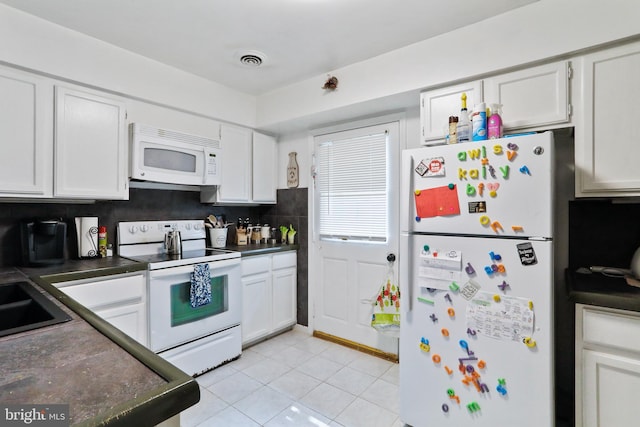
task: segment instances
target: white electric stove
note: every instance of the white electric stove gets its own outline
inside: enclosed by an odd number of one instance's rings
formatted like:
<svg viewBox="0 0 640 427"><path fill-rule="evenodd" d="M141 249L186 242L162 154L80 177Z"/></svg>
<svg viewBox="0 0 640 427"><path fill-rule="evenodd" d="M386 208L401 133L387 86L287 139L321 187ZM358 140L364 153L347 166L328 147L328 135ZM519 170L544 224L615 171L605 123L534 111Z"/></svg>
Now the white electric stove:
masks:
<svg viewBox="0 0 640 427"><path fill-rule="evenodd" d="M241 315L242 299L240 260L240 252L206 248L206 229L203 220L174 220L170 221L151 221L119 222L118 227L118 252L120 256L148 264L148 301L150 349L191 375L199 375L241 355ZM190 304L191 275L195 266L204 263L209 264L212 302L195 308ZM172 230L180 231L182 243L182 253L178 255L169 255L164 247L165 234Z"/></svg>

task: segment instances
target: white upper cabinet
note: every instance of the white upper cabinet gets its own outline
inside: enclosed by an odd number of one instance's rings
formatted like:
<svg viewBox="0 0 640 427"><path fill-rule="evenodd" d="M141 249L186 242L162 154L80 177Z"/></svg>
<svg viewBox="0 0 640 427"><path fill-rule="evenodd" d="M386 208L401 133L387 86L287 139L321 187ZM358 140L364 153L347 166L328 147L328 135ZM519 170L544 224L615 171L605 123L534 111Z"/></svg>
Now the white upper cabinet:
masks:
<svg viewBox="0 0 640 427"><path fill-rule="evenodd" d="M250 129L223 124L221 133L222 161L223 162L221 166L222 172L221 184L217 189L218 202L249 202L251 198L252 158L252 132Z"/></svg>
<svg viewBox="0 0 640 427"><path fill-rule="evenodd" d="M276 203L277 194L277 167L278 163L277 154L277 147L276 138L255 132L253 132L253 166L252 189L252 197L254 202L263 203Z"/></svg>
<svg viewBox="0 0 640 427"><path fill-rule="evenodd" d="M275 204L277 184L276 176L277 160L277 147L275 139L269 136L254 132L250 129L226 124L222 124L221 129L222 165L221 163L222 176L220 185L216 187L201 187L201 203L246 204Z"/></svg>
<svg viewBox="0 0 640 427"><path fill-rule="evenodd" d="M442 140L443 141L448 133L448 121L450 116L460 116L461 106L461 99L462 93L466 93L467 97L467 108L470 113L475 104L481 102L483 98L481 81L474 81L469 83L432 90L421 93L421 110L422 132L423 141L428 145L432 141Z"/></svg>
<svg viewBox="0 0 640 427"><path fill-rule="evenodd" d="M502 115L504 131L546 129L563 126L570 122L571 110L569 102L569 87L570 69L568 61L563 61L525 69L459 85L422 92L421 97L421 113L423 140L424 145L443 143L448 132L448 117L453 116L460 116L461 104L461 95L464 91L467 95L467 108L470 113L478 103L484 102L488 108L492 104L502 104Z"/></svg>
<svg viewBox="0 0 640 427"><path fill-rule="evenodd" d="M128 199L128 176L127 172L128 152L127 136L125 118L125 107L123 102L88 91L56 86L55 91L55 162L54 197L90 199Z"/></svg>
<svg viewBox="0 0 640 427"><path fill-rule="evenodd" d="M638 104L640 97L640 43L631 44L586 55L581 58L579 72L576 78L575 91L582 97L581 108L577 110L575 138L576 197L640 196L640 174L638 170L638 159L640 159L640 128L637 124L639 119Z"/></svg>
<svg viewBox="0 0 640 427"><path fill-rule="evenodd" d="M484 80L484 97L487 108L493 103L503 105L503 128L508 129L520 129L546 127L569 122L570 117L569 96L569 85L570 71L568 61L563 61L491 77Z"/></svg>
<svg viewBox="0 0 640 427"><path fill-rule="evenodd" d="M6 68L0 68L0 118L0 189L0 197L51 197L52 191L51 179L52 167L51 160L53 145L52 105L53 101L52 83L40 78Z"/></svg>

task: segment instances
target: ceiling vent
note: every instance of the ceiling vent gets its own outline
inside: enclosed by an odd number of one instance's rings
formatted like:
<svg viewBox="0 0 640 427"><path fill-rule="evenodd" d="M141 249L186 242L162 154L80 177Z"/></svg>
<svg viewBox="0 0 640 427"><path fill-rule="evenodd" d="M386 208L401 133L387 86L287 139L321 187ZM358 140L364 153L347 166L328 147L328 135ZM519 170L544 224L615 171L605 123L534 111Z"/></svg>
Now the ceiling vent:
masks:
<svg viewBox="0 0 640 427"><path fill-rule="evenodd" d="M264 64L266 60L266 56L262 53L257 51L248 51L239 54L239 61L243 66L251 68L255 68L259 67Z"/></svg>

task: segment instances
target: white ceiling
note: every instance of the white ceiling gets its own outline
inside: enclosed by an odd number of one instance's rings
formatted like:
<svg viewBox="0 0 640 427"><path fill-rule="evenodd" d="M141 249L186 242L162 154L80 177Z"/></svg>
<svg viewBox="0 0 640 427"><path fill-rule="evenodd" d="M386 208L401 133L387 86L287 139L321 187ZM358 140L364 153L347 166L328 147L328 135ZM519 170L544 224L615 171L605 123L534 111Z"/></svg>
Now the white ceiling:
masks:
<svg viewBox="0 0 640 427"><path fill-rule="evenodd" d="M161 62L249 94L258 95L304 80L329 73L334 70L456 29L538 0L0 0L4 4ZM249 68L239 63L239 56L247 51L258 51L267 55L264 64L258 68ZM472 47L468 46L450 46L461 52ZM486 41L496 34L484 34Z"/></svg>

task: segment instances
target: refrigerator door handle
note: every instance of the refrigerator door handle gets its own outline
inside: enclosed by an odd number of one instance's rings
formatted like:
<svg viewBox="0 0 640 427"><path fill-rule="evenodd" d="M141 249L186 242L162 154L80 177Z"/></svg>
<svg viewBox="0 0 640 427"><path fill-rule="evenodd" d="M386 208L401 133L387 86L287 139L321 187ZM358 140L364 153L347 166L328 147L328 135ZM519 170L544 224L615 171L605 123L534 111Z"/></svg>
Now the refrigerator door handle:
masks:
<svg viewBox="0 0 640 427"><path fill-rule="evenodd" d="M410 262L411 254L409 251L409 236L406 234L401 234L400 239L400 253L403 254L400 258L399 272L399 284L401 303L401 313L407 313L411 311L412 301L412 296L410 278L412 276L412 272L410 272Z"/></svg>

